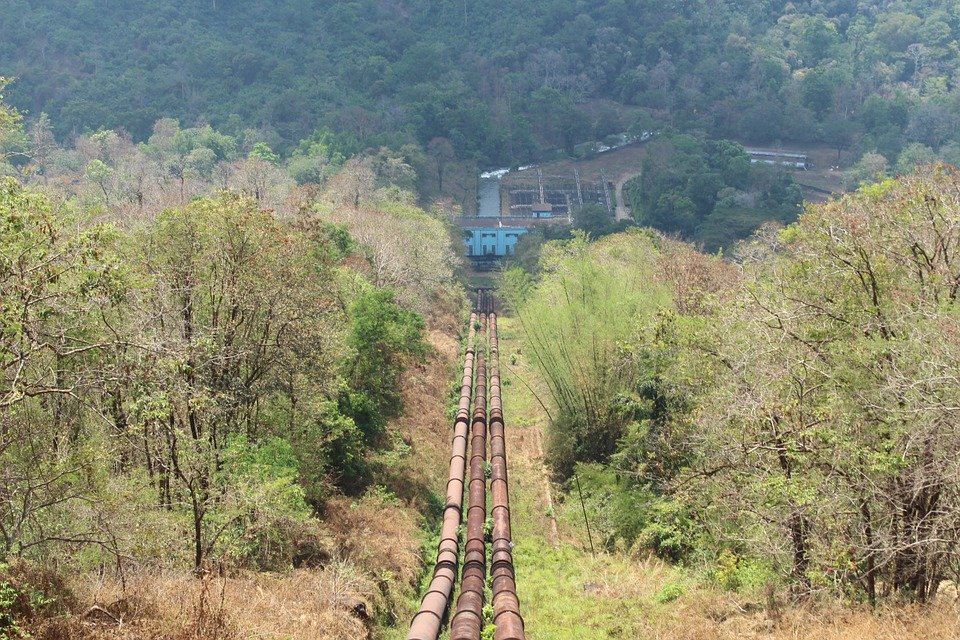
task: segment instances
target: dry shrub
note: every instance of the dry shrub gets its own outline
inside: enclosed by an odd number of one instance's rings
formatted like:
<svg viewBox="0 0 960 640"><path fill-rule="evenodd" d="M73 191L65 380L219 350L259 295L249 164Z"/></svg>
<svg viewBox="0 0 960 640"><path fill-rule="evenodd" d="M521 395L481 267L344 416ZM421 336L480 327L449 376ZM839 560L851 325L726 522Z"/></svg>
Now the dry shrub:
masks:
<svg viewBox="0 0 960 640"><path fill-rule="evenodd" d="M0 571L0 582L6 582L16 595L8 613L19 622L29 624L45 618L66 613L75 607L77 602L76 597L60 573L51 567L21 561L12 563L4 570Z"/></svg>
<svg viewBox="0 0 960 640"><path fill-rule="evenodd" d="M300 640L368 639L374 611L383 614L387 620L396 619L408 601L421 570L420 545L416 514L385 492L374 491L356 501L340 498L330 501L322 529L302 541L312 558L303 565L318 567L277 574L240 571L229 574L217 570L198 578L188 574L141 570L128 574L122 582L117 576L95 573L72 577L70 616L40 621L29 628L40 640L231 640L296 638Z"/></svg>
<svg viewBox="0 0 960 640"><path fill-rule="evenodd" d="M960 638L960 611L952 607L935 608L907 607L883 611L875 615L867 611L834 611L827 613L803 610L797 610L788 614L784 624L773 634L773 638L807 638L811 640L851 640L865 638L882 638L892 640L947 640Z"/></svg>
<svg viewBox="0 0 960 640"><path fill-rule="evenodd" d="M329 532L311 522L308 526L303 527L300 533L292 542L293 553L291 560L294 568L318 568L327 565L333 558L335 554L335 543Z"/></svg>
<svg viewBox="0 0 960 640"><path fill-rule="evenodd" d="M701 314L710 312L708 296L717 294L732 287L737 281L738 275L735 269L718 257L701 253L689 244L666 238L660 238L660 256L656 266L656 276L672 289L673 299L679 314Z"/></svg>
<svg viewBox="0 0 960 640"><path fill-rule="evenodd" d="M348 502L345 498L328 502L327 521L333 531L341 554L380 581L384 595L389 596L386 589L389 583L412 585L421 573L421 543L415 515L387 497L375 492L355 502Z"/></svg>
<svg viewBox="0 0 960 640"><path fill-rule="evenodd" d="M432 348L435 349L442 359L442 365L448 365L458 363L460 356L460 345L456 337L462 328L454 323L458 320L456 316L443 315L447 322L436 328L429 329L427 339ZM441 382L449 383L449 379Z"/></svg>
<svg viewBox="0 0 960 640"><path fill-rule="evenodd" d="M245 638L269 639L292 638L307 640L360 639L370 637L365 614L378 589L371 579L352 564L342 560L332 562L322 572L310 571L298 571L283 577L260 575L244 581L231 584L234 617Z"/></svg>
<svg viewBox="0 0 960 640"><path fill-rule="evenodd" d="M654 558L637 557L633 562L605 562L602 556L597 560L584 559L591 580L583 585L585 610L615 614L618 620L609 630L612 637L635 638L660 638L672 640L881 640L960 640L960 601L952 584L941 585L940 594L934 604L926 606L888 606L874 612L865 606L859 608L837 603L822 602L805 606L787 604L787 594L753 594L749 596L719 590L700 583L695 576ZM657 595L672 585L679 586L679 598L667 603L657 603Z"/></svg>
<svg viewBox="0 0 960 640"><path fill-rule="evenodd" d="M75 588L80 604L72 616L43 621L30 629L38 640L268 640L294 638L301 640L324 640L361 639L369 637L368 606L379 597L377 583L358 566L343 560L333 560L322 570L298 570L286 574L244 573L233 576L208 575L203 577L144 573L128 576L126 588L116 579L91 574L78 581Z"/></svg>
<svg viewBox="0 0 960 640"><path fill-rule="evenodd" d="M628 569L621 566L607 567L596 573L601 593L605 592L610 593L614 592L625 598L647 601L653 600L662 587L670 582L673 572L672 567L663 561L653 556L648 556L637 560L637 565ZM643 578L638 580L638 574Z"/></svg>
<svg viewBox="0 0 960 640"><path fill-rule="evenodd" d="M386 206L386 210L369 209L350 201L361 187L347 185L353 178L346 172L331 179L328 194L333 194L345 187L348 198L347 206L321 206L323 221L344 225L363 250L369 266L363 270L375 285L394 288L398 303L404 308L417 311L428 319L450 313L456 314L464 301L453 276L461 260L454 252L444 223L414 207L396 203ZM367 178L357 175L361 181Z"/></svg>
<svg viewBox="0 0 960 640"><path fill-rule="evenodd" d="M77 595L77 604L72 616L45 620L35 627L34 636L43 640L89 639L144 640L237 640L241 637L228 603L228 580L212 575L196 578L192 576L169 576L144 572L128 576L124 582L114 577L96 573L75 578L74 591Z"/></svg>

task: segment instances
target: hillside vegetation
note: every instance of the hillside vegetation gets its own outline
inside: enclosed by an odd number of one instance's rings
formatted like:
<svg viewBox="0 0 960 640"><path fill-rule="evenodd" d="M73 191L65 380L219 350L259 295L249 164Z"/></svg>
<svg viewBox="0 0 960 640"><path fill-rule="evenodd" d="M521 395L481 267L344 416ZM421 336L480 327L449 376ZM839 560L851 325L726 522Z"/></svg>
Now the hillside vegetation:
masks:
<svg viewBox="0 0 960 640"><path fill-rule="evenodd" d="M433 0L131 2L127 0L9 0L0 11L0 640L188 640L400 638L419 599L443 507L455 383L467 308L459 215L474 211L480 170L527 164L573 174L604 145L623 145L631 160L602 173L629 202L618 202L618 221L595 203L523 236L497 280L504 303L503 365L519 594L533 639L633 637L955 637L960 562L960 177L960 142L960 8L942 0L861 1ZM804 208L801 188L785 167L753 164L745 145L794 145L837 157L849 195ZM820 167L819 184L834 184L834 168Z"/></svg>
<svg viewBox="0 0 960 640"><path fill-rule="evenodd" d="M906 167L931 153L957 160L956 46L960 19L955 4L944 0L783 2L736 2L620 0L600 3L565 0L534 2L505 1L313 2L297 0L263 3L246 0L175 3L165 0L144 5L122 0L21 2L11 2L0 14L0 72L21 78L13 103L35 116L48 112L60 137L105 127L126 129L139 141L148 137L154 121L171 116L191 125L203 120L232 135L259 128L269 145L287 150L319 129L333 131L344 151L448 139L459 156L496 165L528 160L544 148L566 148L631 127L670 127L764 144L774 141L814 141L881 154L890 164Z"/></svg>
<svg viewBox="0 0 960 640"><path fill-rule="evenodd" d="M793 222L800 211L802 200L801 190L789 172L760 163L752 164L749 156L741 145L724 140L707 140L688 135L662 136L647 144L641 175L628 182L626 188L633 213L639 224L682 236L700 244L709 251L731 246L737 241L749 235L765 221Z"/></svg>
<svg viewBox="0 0 960 640"><path fill-rule="evenodd" d="M262 3L245 0L137 5L126 0L83 2L46 1L38 3L15 2L0 13L0 74L18 78L8 97L28 115L25 133L0 140L0 148L15 171L48 171L45 148L55 141L69 148L75 139L112 131L123 140L147 144L156 157L158 139L172 140L177 173L209 175L218 162L254 155L284 165L299 184L324 182L353 155L383 148L415 169L415 189L425 205L438 197L473 212L477 167L524 164L561 155L578 156L597 146L578 143L662 134L772 146L805 143L834 149L848 188L937 159L960 163L957 41L960 16L952 2L922 0L899 2L650 2L646 0L517 2L310 2L303 0ZM639 223L678 233L713 250L746 236L763 220L791 221L794 199L782 177L743 184L726 176L663 189L665 182L629 191ZM97 164L88 173L103 178L105 169Z"/></svg>
<svg viewBox="0 0 960 640"><path fill-rule="evenodd" d="M701 570L719 588L758 594L765 589L800 599L871 604L930 601L960 578L956 520L960 511L957 401L958 339L957 235L960 230L960 174L941 165L904 178L867 187L834 203L811 207L789 228L764 227L726 263L649 232L637 231L589 243L583 238L545 246L536 278L516 268L504 274L504 286L522 324L524 353L536 363L548 391L547 457L556 479L566 483L577 475L603 548L655 555L668 562Z"/></svg>
<svg viewBox="0 0 960 640"><path fill-rule="evenodd" d="M9 176L0 183L0 638L223 637L280 634L292 620L273 611L278 601L298 612L313 637L363 637L405 608L419 574L420 525L436 515L432 484L437 437L419 421L443 422L446 379L463 301L445 223L410 204L414 197L359 158L330 180L329 189L294 195L293 180L263 157L223 158L221 168L239 182L220 184L194 165L230 142L209 129L180 130L175 123L161 123L148 146L138 147L110 131L79 139L74 149L49 148L52 154L76 158L24 182ZM0 126L15 131L19 116L0 104ZM407 250L424 230L430 235L422 255ZM390 530L395 546L384 554L378 532ZM408 463L414 446L422 464Z"/></svg>
<svg viewBox="0 0 960 640"><path fill-rule="evenodd" d="M602 640L612 637L635 638L676 638L682 640L733 640L742 638L836 640L879 638L886 640L956 640L958 611L948 584L932 604L902 606L889 599L874 610L825 593L793 603L779 584L769 590L755 581L732 588L728 582L717 580L714 563L698 561L675 562L656 557L642 544L625 550L623 543L610 544L607 539L618 509L644 507L629 500L621 500L595 488L583 467L579 474L591 530L586 529L576 481L571 483L571 493L551 489L544 476L542 434L550 430L550 419L535 397L547 401L546 386L517 318L500 316L501 351L510 365L504 381L511 471L511 502L519 589L528 637L538 640L567 640L573 635L582 640ZM618 250L612 238L597 252L610 260ZM638 256L628 252L629 262Z"/></svg>

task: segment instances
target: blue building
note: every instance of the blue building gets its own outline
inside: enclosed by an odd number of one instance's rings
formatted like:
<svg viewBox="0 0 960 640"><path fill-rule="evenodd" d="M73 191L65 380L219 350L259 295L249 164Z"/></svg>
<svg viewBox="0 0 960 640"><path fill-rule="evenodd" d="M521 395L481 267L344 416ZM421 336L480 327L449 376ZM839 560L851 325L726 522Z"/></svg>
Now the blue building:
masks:
<svg viewBox="0 0 960 640"><path fill-rule="evenodd" d="M538 202L531 205L531 213L532 217L540 219L553 217L553 205L550 203Z"/></svg>
<svg viewBox="0 0 960 640"><path fill-rule="evenodd" d="M463 222L464 240L467 249L467 255L472 258L483 258L494 259L512 255L519 237L529 231L527 227L504 224L502 219L489 219L476 218Z"/></svg>

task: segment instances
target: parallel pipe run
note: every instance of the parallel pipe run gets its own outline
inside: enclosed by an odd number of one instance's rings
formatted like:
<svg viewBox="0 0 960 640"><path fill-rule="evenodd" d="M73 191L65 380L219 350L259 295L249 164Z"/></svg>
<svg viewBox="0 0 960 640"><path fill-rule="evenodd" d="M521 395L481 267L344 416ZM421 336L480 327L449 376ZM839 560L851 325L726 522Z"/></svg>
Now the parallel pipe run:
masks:
<svg viewBox="0 0 960 640"><path fill-rule="evenodd" d="M457 576L459 553L459 529L462 518L462 507L466 458L467 433L469 425L475 354L475 328L478 318L476 313L471 315L457 415L455 419L451 458L438 554L432 580L418 612L412 620L408 640L438 640L444 616L450 601Z"/></svg>
<svg viewBox="0 0 960 640"><path fill-rule="evenodd" d="M519 607L512 554L504 422L502 405L497 327L492 291L480 288L476 292L477 310L471 317L447 488L447 495L437 561L430 587L417 614L412 622L408 640L437 640L456 582L459 546L458 532L462 519L464 476L467 464L466 447L469 426L471 442L469 492L466 539L459 597L450 629L450 640L479 640L482 632L487 562L485 532L487 490L486 483L487 438L489 429L493 532L491 567L495 640L525 640L524 626ZM486 361L487 341L490 353L489 381ZM481 337L477 341L476 326L481 327ZM471 422L471 395L474 396ZM487 399L489 389L489 413Z"/></svg>
<svg viewBox="0 0 960 640"><path fill-rule="evenodd" d="M484 354L486 344L481 343L477 357L477 371L471 441L469 499L467 515L467 533L460 591L456 613L451 624L451 640L480 640L483 618L484 595L486 572L486 545L484 529L486 514L486 479L485 475L487 415L486 411L487 377ZM481 331L485 330L486 318L482 312L480 316Z"/></svg>
<svg viewBox="0 0 960 640"><path fill-rule="evenodd" d="M476 291L476 309L482 314L491 314L494 310L492 289L484 288L478 288Z"/></svg>
<svg viewBox="0 0 960 640"><path fill-rule="evenodd" d="M490 350L490 401L489 418L492 474L491 481L493 527L491 568L495 633L494 640L525 640L524 626L515 581L515 572L512 555L513 544L511 535L504 421L502 403L496 314L491 313L489 318Z"/></svg>

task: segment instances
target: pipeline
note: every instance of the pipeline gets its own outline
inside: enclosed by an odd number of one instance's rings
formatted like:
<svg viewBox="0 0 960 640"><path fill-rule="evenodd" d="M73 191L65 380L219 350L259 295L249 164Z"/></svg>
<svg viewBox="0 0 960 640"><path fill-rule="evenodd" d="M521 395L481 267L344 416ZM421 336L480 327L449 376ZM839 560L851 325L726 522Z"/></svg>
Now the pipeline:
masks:
<svg viewBox="0 0 960 640"><path fill-rule="evenodd" d="M487 564L485 531L487 494L486 479L487 436L489 426L491 514L493 522L490 573L492 580L494 640L526 640L516 586L510 522L504 417L502 403L497 326L494 297L489 289L479 288L476 292L476 310L471 317L447 488L447 495L436 565L430 587L411 625L408 640L437 640L452 596L457 574L459 544L458 533L462 517L468 426L471 448L466 537L460 591L450 629L450 640L481 640ZM489 347L489 372L485 354ZM474 397L471 423L471 393Z"/></svg>
<svg viewBox="0 0 960 640"><path fill-rule="evenodd" d="M492 555L491 568L495 632L494 640L525 640L524 623L521 614L515 579L515 571L512 554L513 543L511 534L504 420L502 404L497 327L497 317L495 313L489 315L490 367L490 400L489 419L492 474L491 481L493 529L492 534Z"/></svg>
<svg viewBox="0 0 960 640"><path fill-rule="evenodd" d="M494 308L494 303L492 289L486 288L478 288L476 291L476 308L480 314L489 314L493 312Z"/></svg>
<svg viewBox="0 0 960 640"><path fill-rule="evenodd" d="M469 425L475 354L475 328L478 316L475 312L471 317L465 354L458 409L455 420L451 457L438 553L432 580L418 612L412 619L408 640L437 640L452 594L457 575L459 555L459 528L461 523L466 457L467 432Z"/></svg>
<svg viewBox="0 0 960 640"><path fill-rule="evenodd" d="M482 344L477 357L477 372L471 440L469 503L467 514L467 534L460 590L456 612L451 623L451 640L479 640L483 624L483 612L486 571L486 545L484 528L486 513L486 478L485 473L486 451L486 430L487 424L486 405L487 381L484 353L486 344ZM486 317L481 306L480 319L481 331L485 331ZM485 302L480 294L478 304Z"/></svg>

